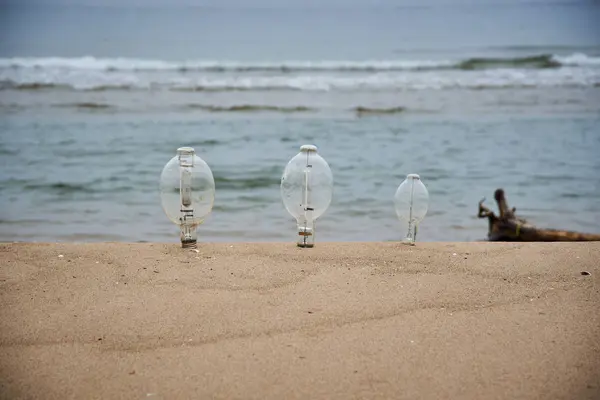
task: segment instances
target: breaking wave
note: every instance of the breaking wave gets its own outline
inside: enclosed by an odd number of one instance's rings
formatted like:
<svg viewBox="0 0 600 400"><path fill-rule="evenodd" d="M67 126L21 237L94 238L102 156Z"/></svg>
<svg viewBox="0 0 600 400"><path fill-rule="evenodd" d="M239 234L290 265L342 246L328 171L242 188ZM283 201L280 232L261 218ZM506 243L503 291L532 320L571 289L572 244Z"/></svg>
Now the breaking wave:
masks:
<svg viewBox="0 0 600 400"><path fill-rule="evenodd" d="M272 63L212 62L206 61L179 63L146 60L79 58L22 58L0 59L0 90L37 91L62 90L93 91L136 91L140 90L190 92L262 91L353 91L357 90L388 91L460 88L478 90L482 89L561 86L596 87L600 82L600 57L592 57L581 53L565 57L550 55L537 55L513 58L472 58L456 61L366 61L362 62L344 61L307 61ZM216 112L235 110L212 110Z"/></svg>
<svg viewBox="0 0 600 400"><path fill-rule="evenodd" d="M446 60L437 61L431 60L349 61L299 61L265 62L193 61L177 62L121 58L99 58L91 57L69 58L52 57L44 58L0 58L0 69L55 69L88 70L114 72L119 71L174 71L183 73L188 72L258 72L281 73L304 72L370 72L436 70L444 70L448 69L465 70L508 68L526 68L537 69L558 68L562 66L600 66L600 57L591 57L581 52L568 56L557 56L550 54L533 55L522 57L492 58L470 58L456 61Z"/></svg>
<svg viewBox="0 0 600 400"><path fill-rule="evenodd" d="M62 82L54 84L44 84L43 90L98 91L155 91L196 92L304 91L313 92L340 91L391 91L461 89L472 90L507 89L554 87L600 87L600 70L596 72L586 72L578 74L567 71L563 73L540 75L533 75L516 72L500 74L488 74L477 76L441 76L437 75L417 76L377 76L343 77L318 76L291 78L287 79L276 77L246 79L242 81L234 79L228 81L204 79L201 84L191 81L174 85L163 82L149 83L142 81L134 85L112 85L110 88L103 84L97 84L92 81L80 82ZM33 88L29 85L8 84L0 84L0 90L41 91L40 87ZM236 111L215 109L212 111Z"/></svg>

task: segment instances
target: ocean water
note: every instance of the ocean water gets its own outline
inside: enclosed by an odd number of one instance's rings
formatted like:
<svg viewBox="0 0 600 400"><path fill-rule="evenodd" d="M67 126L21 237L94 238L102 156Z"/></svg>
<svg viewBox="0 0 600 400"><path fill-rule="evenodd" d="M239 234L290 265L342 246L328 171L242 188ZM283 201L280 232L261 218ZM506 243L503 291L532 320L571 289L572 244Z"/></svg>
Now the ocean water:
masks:
<svg viewBox="0 0 600 400"><path fill-rule="evenodd" d="M487 221L476 218L478 200L485 196L493 209L493 191L501 186L519 214L539 226L600 233L600 24L600 3L592 1L532 2L512 0L488 2L443 1L409 2L394 1L252 2L205 2L203 7L155 1L142 6L98 0L86 6L50 0L1 4L0 13L0 241L179 241L178 229L163 215L157 185L161 170L179 146L191 146L212 167L217 189L213 212L199 230L199 241L295 241L295 222L284 209L279 192L280 177L288 160L306 143L315 144L332 169L335 184L332 205L317 222L317 241L376 241L401 239L405 232L395 215L392 195L408 173L419 173L430 193L430 209L419 230L419 241L466 241L486 239Z"/></svg>

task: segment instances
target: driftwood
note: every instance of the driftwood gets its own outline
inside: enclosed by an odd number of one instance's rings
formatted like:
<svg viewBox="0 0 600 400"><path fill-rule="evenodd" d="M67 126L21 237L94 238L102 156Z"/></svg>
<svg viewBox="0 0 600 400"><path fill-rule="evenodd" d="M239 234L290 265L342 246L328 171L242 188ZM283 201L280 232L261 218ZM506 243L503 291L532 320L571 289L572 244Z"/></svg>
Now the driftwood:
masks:
<svg viewBox="0 0 600 400"><path fill-rule="evenodd" d="M479 207L478 218L488 218L489 225L488 238L489 241L522 242L554 242L559 241L563 242L588 241L600 241L600 234L581 233L577 232L553 229L541 229L529 224L525 219L515 216L516 208L510 209L505 198L503 189L497 189L494 195L499 211L499 216L496 216L493 212L483 205L484 197L479 203Z"/></svg>

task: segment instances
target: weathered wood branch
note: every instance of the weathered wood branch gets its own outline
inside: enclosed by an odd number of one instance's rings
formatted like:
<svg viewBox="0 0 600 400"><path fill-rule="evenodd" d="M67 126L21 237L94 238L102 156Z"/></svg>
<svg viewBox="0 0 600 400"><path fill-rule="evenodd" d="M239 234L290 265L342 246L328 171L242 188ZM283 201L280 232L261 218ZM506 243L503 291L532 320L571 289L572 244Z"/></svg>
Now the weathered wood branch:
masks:
<svg viewBox="0 0 600 400"><path fill-rule="evenodd" d="M487 218L489 223L488 232L488 240L493 241L526 242L583 241L600 241L600 234L583 233L554 229L540 229L530 224L524 219L516 216L516 208L509 208L502 188L496 190L494 196L498 206L499 212L499 216L483 205L485 198L479 202L479 207L478 218Z"/></svg>

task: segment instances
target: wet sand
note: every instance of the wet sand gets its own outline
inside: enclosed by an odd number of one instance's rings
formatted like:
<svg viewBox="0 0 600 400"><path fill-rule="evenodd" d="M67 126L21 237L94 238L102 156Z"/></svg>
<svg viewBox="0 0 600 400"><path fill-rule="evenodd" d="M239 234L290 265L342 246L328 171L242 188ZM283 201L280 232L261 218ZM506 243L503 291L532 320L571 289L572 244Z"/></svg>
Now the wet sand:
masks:
<svg viewBox="0 0 600 400"><path fill-rule="evenodd" d="M371 398L418 399L599 399L600 393L600 243L421 243L413 248L396 243L318 243L314 249L298 249L293 243L259 244L201 244L198 252L180 249L177 244L50 244L0 244L0 397L4 399L338 399Z"/></svg>

